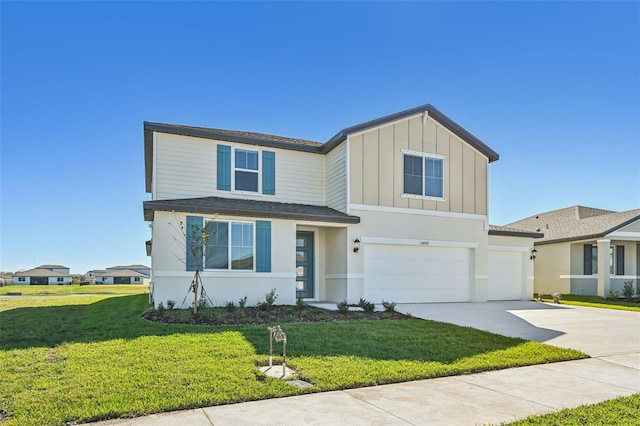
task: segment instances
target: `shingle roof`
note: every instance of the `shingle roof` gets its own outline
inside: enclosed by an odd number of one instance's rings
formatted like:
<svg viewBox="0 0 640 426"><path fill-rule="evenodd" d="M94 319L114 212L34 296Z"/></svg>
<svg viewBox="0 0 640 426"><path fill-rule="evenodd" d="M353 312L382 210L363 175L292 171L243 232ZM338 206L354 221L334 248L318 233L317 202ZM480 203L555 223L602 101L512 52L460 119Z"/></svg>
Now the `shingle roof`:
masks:
<svg viewBox="0 0 640 426"><path fill-rule="evenodd" d="M42 265L35 268L36 269L69 269L69 267L62 265Z"/></svg>
<svg viewBox="0 0 640 426"><path fill-rule="evenodd" d="M106 269L128 269L132 270L137 269L150 269L150 267L148 266L143 265L139 264L133 264L133 265L113 266Z"/></svg>
<svg viewBox="0 0 640 426"><path fill-rule="evenodd" d="M317 206L298 204L265 201L214 197L148 201L143 202L145 221L153 221L153 211L176 211L188 213L213 214L219 214L233 216L242 216L262 218L273 218L340 223L360 223L360 217L345 214L325 206Z"/></svg>
<svg viewBox="0 0 640 426"><path fill-rule="evenodd" d="M544 237L535 243L538 244L596 238L601 237L633 222L640 219L640 209L636 209L622 212L598 209L581 206L573 206L566 208L539 214L506 225L531 231L544 232Z"/></svg>
<svg viewBox="0 0 640 426"><path fill-rule="evenodd" d="M488 234L498 236L507 236L516 237L541 238L545 235L543 233L535 232L528 231L511 227L500 226L494 225L489 225L489 230Z"/></svg>
<svg viewBox="0 0 640 426"><path fill-rule="evenodd" d="M173 134L264 146L302 151L320 154L326 154L341 143L350 134L362 131L388 123L420 114L426 113L463 140L485 155L492 162L499 159L499 155L487 145L468 131L430 104L426 104L348 127L341 130L325 143L260 133L212 128L151 122L144 122L145 177L146 191L151 192L153 150L153 132L157 132Z"/></svg>
<svg viewBox="0 0 640 426"><path fill-rule="evenodd" d="M35 268L29 270L18 272L14 274L15 276L34 277L70 277L70 274L64 274L47 269L39 268Z"/></svg>

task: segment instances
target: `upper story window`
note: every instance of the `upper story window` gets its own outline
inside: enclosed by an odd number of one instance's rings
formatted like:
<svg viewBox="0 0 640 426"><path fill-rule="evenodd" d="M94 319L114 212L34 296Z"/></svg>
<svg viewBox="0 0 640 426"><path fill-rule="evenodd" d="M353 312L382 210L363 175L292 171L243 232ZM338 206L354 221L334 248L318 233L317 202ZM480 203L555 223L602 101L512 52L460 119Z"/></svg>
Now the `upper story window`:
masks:
<svg viewBox="0 0 640 426"><path fill-rule="evenodd" d="M425 198L441 200L444 199L444 156L406 150L402 150L403 154L403 196Z"/></svg>
<svg viewBox="0 0 640 426"><path fill-rule="evenodd" d="M233 167L234 185L234 191L254 192L259 193L260 170L259 151L250 150L244 149L234 148L234 163Z"/></svg>

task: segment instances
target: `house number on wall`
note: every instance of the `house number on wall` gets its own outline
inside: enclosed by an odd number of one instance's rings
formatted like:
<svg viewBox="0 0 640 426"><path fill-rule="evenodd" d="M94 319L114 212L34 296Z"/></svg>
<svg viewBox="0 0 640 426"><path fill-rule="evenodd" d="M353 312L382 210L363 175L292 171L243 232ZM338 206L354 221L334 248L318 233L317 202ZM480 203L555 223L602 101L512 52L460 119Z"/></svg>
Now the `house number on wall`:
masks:
<svg viewBox="0 0 640 426"><path fill-rule="evenodd" d="M420 245L429 245L429 242L427 241L420 241Z"/></svg>

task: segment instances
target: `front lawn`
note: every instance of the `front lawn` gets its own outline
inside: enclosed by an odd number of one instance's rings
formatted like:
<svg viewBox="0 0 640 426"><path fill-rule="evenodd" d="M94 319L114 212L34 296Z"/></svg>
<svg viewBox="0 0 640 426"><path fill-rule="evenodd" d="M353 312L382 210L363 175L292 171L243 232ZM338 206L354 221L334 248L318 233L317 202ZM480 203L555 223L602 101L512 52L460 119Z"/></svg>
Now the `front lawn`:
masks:
<svg viewBox="0 0 640 426"><path fill-rule="evenodd" d="M562 304L601 308L635 311L640 311L640 300L634 301L614 300L610 300L597 296L587 296L579 295L563 294L560 298L560 303ZM546 295L542 294L542 301L552 303L553 299L551 295Z"/></svg>
<svg viewBox="0 0 640 426"><path fill-rule="evenodd" d="M558 412L539 416L531 416L523 420L509 423L510 426L540 425L549 426L574 426L597 425L636 425L640 424L640 394L636 394L626 397L622 397L602 402L597 404L581 406L573 409L565 409Z"/></svg>
<svg viewBox="0 0 640 426"><path fill-rule="evenodd" d="M179 325L146 321L141 315L148 309L146 294L114 297L95 296L0 298L0 421L8 425L53 424L136 416L159 412L322 391L349 388L581 358L587 356L579 352L437 322L417 320L369 320L316 323L281 323L288 338L288 365L299 372L299 378L314 384L312 388L300 389L259 373L255 366L267 364L269 339L266 325L226 326Z"/></svg>

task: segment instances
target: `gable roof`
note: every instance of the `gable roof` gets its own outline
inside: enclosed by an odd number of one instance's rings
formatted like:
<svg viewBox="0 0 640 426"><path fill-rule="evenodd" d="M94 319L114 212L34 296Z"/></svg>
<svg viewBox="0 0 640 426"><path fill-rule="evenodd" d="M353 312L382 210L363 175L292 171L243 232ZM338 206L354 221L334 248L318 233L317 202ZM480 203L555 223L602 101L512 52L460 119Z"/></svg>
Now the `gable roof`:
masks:
<svg viewBox="0 0 640 426"><path fill-rule="evenodd" d="M143 122L145 161L145 177L146 191L151 192L153 149L153 132L157 132L225 141L322 154L326 154L346 139L348 135L420 114L425 114L434 119L454 134L486 156L490 162L499 160L499 155L487 145L468 131L430 104L426 104L348 127L341 130L325 143L307 140L253 132L220 129L152 122Z"/></svg>
<svg viewBox="0 0 640 426"><path fill-rule="evenodd" d="M640 219L640 209L618 212L581 206L573 206L566 208L539 214L506 225L526 230L544 233L544 237L535 244L543 244L597 238L602 237Z"/></svg>
<svg viewBox="0 0 640 426"><path fill-rule="evenodd" d="M148 201L143 202L145 221L154 221L154 211L177 211L186 213L215 214L234 216L242 216L264 218L273 218L340 223L350 223L355 224L361 222L359 217L345 214L325 206L318 206L277 202L216 197L210 197Z"/></svg>

